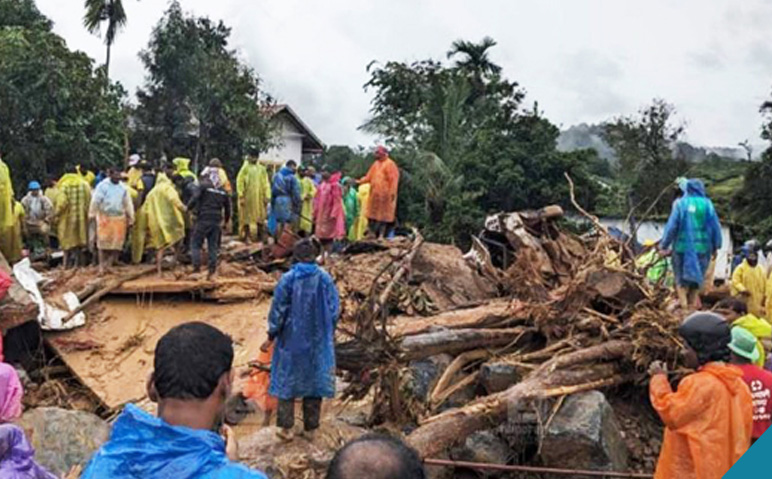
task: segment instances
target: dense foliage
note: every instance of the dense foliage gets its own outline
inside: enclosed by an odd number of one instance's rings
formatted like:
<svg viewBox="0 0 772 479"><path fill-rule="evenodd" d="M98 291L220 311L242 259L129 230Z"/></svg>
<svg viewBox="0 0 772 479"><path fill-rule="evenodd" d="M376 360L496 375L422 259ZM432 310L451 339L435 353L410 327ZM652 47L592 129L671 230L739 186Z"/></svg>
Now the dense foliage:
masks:
<svg viewBox="0 0 772 479"><path fill-rule="evenodd" d="M674 107L662 100L657 99L649 106L642 109L637 116L619 117L604 125L604 139L613 149L618 160L618 178L620 182L616 204L624 205L627 211L635 208L639 213L646 212L653 204L652 213L664 213L669 211L671 194L667 194L666 190L674 184L676 178L686 174L690 168L686 157L675 153L675 147L684 130L683 126L673 124Z"/></svg>
<svg viewBox="0 0 772 479"><path fill-rule="evenodd" d="M244 154L267 149L271 138L269 122L271 102L261 91L259 78L251 68L239 60L235 52L227 46L231 30L222 23L186 14L175 0L154 30L148 46L140 55L148 72L144 86L137 94L139 104L132 116L134 123L132 145L142 150L153 160L160 157L189 156L197 166L212 157L219 157L228 169L233 171L240 165Z"/></svg>
<svg viewBox="0 0 772 479"><path fill-rule="evenodd" d="M102 71L94 68L93 62L85 53L69 51L63 39L51 31L52 23L39 12L31 0L0 0L0 150L5 161L9 164L17 191L22 191L27 181L60 174L66 165L81 164L89 168L99 168L120 163L124 155L125 118L120 105L125 93L117 84L108 84Z"/></svg>
<svg viewBox="0 0 772 479"><path fill-rule="evenodd" d="M479 44L462 41L455 42L447 56L458 59L453 66L430 60L407 63L394 61L370 66L370 79L364 88L374 92L371 108L371 117L362 128L383 138L393 149L392 156L401 167L402 177L398 216L404 221L425 227L435 239L463 241L478 231L487 213L545 206L550 203L569 204L569 196L564 171L575 179L580 202L592 209L601 185L590 176L589 167L598 157L591 151L564 153L556 151L559 129L541 115L537 107L527 110L522 107L525 94L518 84L505 78L499 66L491 63L487 52L496 43L487 37Z"/></svg>

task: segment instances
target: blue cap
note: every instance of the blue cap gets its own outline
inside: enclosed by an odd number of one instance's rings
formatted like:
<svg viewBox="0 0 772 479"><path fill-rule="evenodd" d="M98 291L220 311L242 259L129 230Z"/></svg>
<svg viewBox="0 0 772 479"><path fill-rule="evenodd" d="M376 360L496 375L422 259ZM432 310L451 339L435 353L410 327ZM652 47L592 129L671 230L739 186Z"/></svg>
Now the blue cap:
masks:
<svg viewBox="0 0 772 479"><path fill-rule="evenodd" d="M41 189L41 185L36 181L31 181L28 186L28 189L31 190L39 190Z"/></svg>

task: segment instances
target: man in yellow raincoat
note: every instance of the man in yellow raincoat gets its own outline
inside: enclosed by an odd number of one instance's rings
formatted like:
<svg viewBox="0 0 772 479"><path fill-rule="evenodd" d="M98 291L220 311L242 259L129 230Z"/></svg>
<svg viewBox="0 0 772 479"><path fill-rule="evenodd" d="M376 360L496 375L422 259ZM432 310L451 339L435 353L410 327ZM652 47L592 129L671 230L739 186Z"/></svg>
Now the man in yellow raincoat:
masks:
<svg viewBox="0 0 772 479"><path fill-rule="evenodd" d="M57 235L64 254L63 267L69 267L69 261L73 256L75 267L80 266L82 261L81 255L82 249L88 245L88 214L91 198L91 188L76 167L72 167L62 177L57 184L58 193L54 206L57 225Z"/></svg>
<svg viewBox="0 0 772 479"><path fill-rule="evenodd" d="M749 313L745 302L738 298L731 297L720 300L714 307L713 311L721 315L734 327L740 327L748 331L755 337L757 342L756 347L758 354L758 360L753 363L764 368L766 360L766 352L762 340L772 338L772 325L766 320Z"/></svg>
<svg viewBox="0 0 772 479"><path fill-rule="evenodd" d="M354 226L354 240L357 241L361 240L366 236L369 224L367 216L371 186L368 184L361 184L358 188L357 194L359 199L360 205L359 215Z"/></svg>
<svg viewBox="0 0 772 479"><path fill-rule="evenodd" d="M0 241L7 241L10 245L11 241L11 230L15 223L14 210L13 188L9 169L6 163L2 159L0 154ZM9 238L3 238L6 234Z"/></svg>
<svg viewBox="0 0 772 479"><path fill-rule="evenodd" d="M733 296L738 296L745 301L751 314L761 317L765 316L764 303L766 291L766 279L763 268L758 263L758 257L756 251L750 251L741 264L737 267L732 275L731 288L731 292Z"/></svg>
<svg viewBox="0 0 772 479"><path fill-rule="evenodd" d="M185 238L185 215L186 209L172 181L163 173L158 173L155 185L148 195L139 213L132 240L133 262L138 263L141 259L145 248L156 250L156 262L159 276L162 272L162 259L167 249L174 247Z"/></svg>
<svg viewBox="0 0 772 479"><path fill-rule="evenodd" d="M190 170L190 164L191 160L187 158L177 157L172 162L175 168L174 173L183 177L188 177L197 180L196 174Z"/></svg>
<svg viewBox="0 0 772 479"><path fill-rule="evenodd" d="M139 164L141 159L140 155L136 154L132 154L129 158L129 168L127 174L128 176L127 181L129 186L135 188L141 177L143 172Z"/></svg>
<svg viewBox="0 0 772 479"><path fill-rule="evenodd" d="M258 238L263 234L263 227L267 218L267 207L271 199L271 188L266 168L258 162L258 158L250 155L243 165L237 177L237 189L239 212L239 224L241 236L249 243L253 237Z"/></svg>
<svg viewBox="0 0 772 479"><path fill-rule="evenodd" d="M22 249L23 251L23 228L25 211L23 205L17 201L13 201L12 216L14 220L11 227L0 229L0 250L5 258L11 265L19 261L23 258Z"/></svg>
<svg viewBox="0 0 772 479"><path fill-rule="evenodd" d="M299 225L300 229L310 235L313 231L313 205L316 194L316 187L313 180L315 173L315 169L310 166L302 171L300 175L301 196L302 202Z"/></svg>

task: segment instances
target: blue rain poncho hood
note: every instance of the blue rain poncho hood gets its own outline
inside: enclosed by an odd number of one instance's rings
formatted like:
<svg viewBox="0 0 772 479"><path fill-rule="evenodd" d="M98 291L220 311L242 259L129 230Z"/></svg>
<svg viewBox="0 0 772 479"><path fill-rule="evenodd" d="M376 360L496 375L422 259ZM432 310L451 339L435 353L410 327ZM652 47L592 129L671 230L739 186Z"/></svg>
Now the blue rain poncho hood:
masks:
<svg viewBox="0 0 772 479"><path fill-rule="evenodd" d="M269 338L276 338L271 370L270 394L281 399L312 397L333 397L335 392L335 369L334 334L339 314L339 297L337 289L330 275L313 263L298 263L282 276L275 290L269 318Z"/></svg>
<svg viewBox="0 0 772 479"><path fill-rule="evenodd" d="M80 479L136 479L140 478L165 479L266 479L265 475L230 461L226 456L224 440L214 432L169 425L161 419L153 416L132 405L128 405L115 423L110 440L95 454Z"/></svg>
<svg viewBox="0 0 772 479"><path fill-rule="evenodd" d="M683 255L682 270L679 275L683 282L700 286L703 281L706 268L704 258L715 253L722 245L721 227L712 202L707 198L703 181L697 179L679 180L679 186L685 195L675 202L663 235L661 249L667 249L672 246L675 254Z"/></svg>
<svg viewBox="0 0 772 479"><path fill-rule="evenodd" d="M285 166L274 176L272 186L272 211L276 221L285 223L293 222L301 207L302 203L300 184L292 170Z"/></svg>

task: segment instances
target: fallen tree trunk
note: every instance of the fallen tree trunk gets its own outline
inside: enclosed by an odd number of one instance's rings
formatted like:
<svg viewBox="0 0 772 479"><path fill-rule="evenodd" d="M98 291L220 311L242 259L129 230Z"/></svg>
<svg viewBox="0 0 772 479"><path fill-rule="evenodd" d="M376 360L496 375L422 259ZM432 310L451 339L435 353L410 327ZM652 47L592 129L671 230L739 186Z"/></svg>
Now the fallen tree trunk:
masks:
<svg viewBox="0 0 772 479"><path fill-rule="evenodd" d="M592 366L587 366L589 362L615 361L618 367L621 359L630 358L634 349L633 345L625 341L610 341L558 357L545 363L526 377L523 381L504 391L484 397L464 407L451 410L423 421L422 425L408 436L408 442L424 458L438 455L476 431L488 428L506 421L509 410L521 401L555 396L623 383L633 378L617 373L600 379ZM556 370L571 367L583 364L582 370L576 370L570 375L552 375ZM601 365L600 375L608 375L609 371L606 365ZM556 382L557 380L570 381L570 384Z"/></svg>
<svg viewBox="0 0 772 479"><path fill-rule="evenodd" d="M451 329L464 328L488 328L505 326L513 317L509 301L499 301L472 308L455 310L429 317L418 319L412 317L396 318L395 325L390 329L393 336L407 336L425 333L434 327L443 327Z"/></svg>
<svg viewBox="0 0 772 479"><path fill-rule="evenodd" d="M171 280L159 278L157 279L146 279L126 282L114 289L113 294L146 294L151 293L168 294L191 293L199 293L221 289L237 289L241 291L251 291L272 293L275 286L275 282L258 282L248 278L220 278L210 281L188 280Z"/></svg>
<svg viewBox="0 0 772 479"><path fill-rule="evenodd" d="M62 325L64 325L75 316L91 305L97 302L103 297L122 285L126 282L136 279L144 275L155 271L155 266L148 266L123 276L116 278L111 281L103 288L99 290L90 296L76 308L63 318Z"/></svg>
<svg viewBox="0 0 772 479"><path fill-rule="evenodd" d="M18 282L13 276L12 268L3 255L0 252L0 268L12 277L12 281L11 285L5 297L0 302L0 331L4 331L38 318L39 308L36 303L32 300L29 294Z"/></svg>
<svg viewBox="0 0 772 479"><path fill-rule="evenodd" d="M486 348L495 348L518 343L525 335L535 332L534 328L517 327L505 329L467 329L445 330L409 336L403 339L400 346L404 359L409 360L424 358L444 353L455 354L475 349Z"/></svg>

